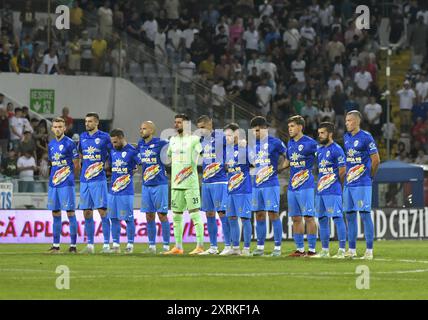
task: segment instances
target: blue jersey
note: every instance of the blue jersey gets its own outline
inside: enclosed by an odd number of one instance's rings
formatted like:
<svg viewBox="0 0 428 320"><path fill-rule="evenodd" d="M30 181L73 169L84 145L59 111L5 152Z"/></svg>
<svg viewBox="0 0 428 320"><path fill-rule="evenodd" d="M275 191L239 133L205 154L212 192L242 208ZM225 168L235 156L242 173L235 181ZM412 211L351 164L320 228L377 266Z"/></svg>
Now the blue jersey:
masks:
<svg viewBox="0 0 428 320"><path fill-rule="evenodd" d="M277 177L278 162L280 155L286 155L287 149L284 143L280 140L274 137L268 136L267 139L257 140L255 144L249 148L249 155L250 161L255 168L255 177L253 180L253 187L257 188L261 188L275 186L279 186L278 175Z"/></svg>
<svg viewBox="0 0 428 320"><path fill-rule="evenodd" d="M342 188L339 175L339 167L345 167L345 155L342 148L336 143L333 143L327 146L319 146L317 153L318 166L319 172L318 176L317 195L342 195Z"/></svg>
<svg viewBox="0 0 428 320"><path fill-rule="evenodd" d="M109 152L112 148L111 142L109 134L102 131L98 131L92 135L87 132L80 134L79 151L82 155L82 167L80 181L85 183L90 182L107 180L104 167Z"/></svg>
<svg viewBox="0 0 428 320"><path fill-rule="evenodd" d="M345 185L350 187L363 186L372 186L371 169L371 160L370 155L378 153L378 150L375 142L371 134L365 131L361 130L353 136L349 133L344 134L344 142L346 157L346 173Z"/></svg>
<svg viewBox="0 0 428 320"><path fill-rule="evenodd" d="M110 194L115 195L134 195L133 176L134 170L140 161L137 149L131 145L127 143L123 148L118 150L114 149L110 150L109 159L112 169L111 185L109 189Z"/></svg>
<svg viewBox="0 0 428 320"><path fill-rule="evenodd" d="M317 149L317 142L313 139L305 135L299 140L295 142L293 138L288 142L287 151L287 158L290 163L290 179L288 189L291 191L295 191L303 189L314 188L313 166Z"/></svg>
<svg viewBox="0 0 428 320"><path fill-rule="evenodd" d="M248 157L248 151L246 147L238 147L238 145L227 145L225 155L225 163L227 166L228 190L228 194L247 194L252 193L252 188L250 172L250 165Z"/></svg>
<svg viewBox="0 0 428 320"><path fill-rule="evenodd" d="M223 133L220 129L219 132L214 131L209 138L201 137L202 153L202 160L203 158L202 167L203 171L202 178L203 183L214 183L223 182L223 183L228 181L223 161L226 148L226 143L225 138Z"/></svg>
<svg viewBox="0 0 428 320"><path fill-rule="evenodd" d="M168 184L165 167L163 163L161 158L162 152L166 152L165 146L168 145L168 141L157 138L153 138L147 144L144 139L141 139L138 144L138 151L142 167L142 181L143 185L148 186L154 186L159 185Z"/></svg>
<svg viewBox="0 0 428 320"><path fill-rule="evenodd" d="M78 159L79 155L77 149L77 147L73 140L66 136L64 136L61 140L57 141L56 139L50 140L48 147L48 159L51 163L50 178L49 183L50 187L56 187L73 186L75 185L74 178L74 168L73 159Z"/></svg>

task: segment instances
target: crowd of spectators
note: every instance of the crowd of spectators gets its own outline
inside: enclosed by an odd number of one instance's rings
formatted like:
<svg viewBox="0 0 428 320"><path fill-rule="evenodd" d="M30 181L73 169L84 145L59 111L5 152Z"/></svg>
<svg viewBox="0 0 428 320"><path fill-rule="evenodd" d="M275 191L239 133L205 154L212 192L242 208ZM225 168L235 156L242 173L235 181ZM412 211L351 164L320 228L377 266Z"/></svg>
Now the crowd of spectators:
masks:
<svg viewBox="0 0 428 320"><path fill-rule="evenodd" d="M299 0L234 0L216 1L182 0L143 1L127 0L98 1L93 0L75 0L71 9L71 31L56 36L56 46L42 53L35 42L41 35L29 0L21 13L22 31L18 35L13 33L10 11L7 6L0 12L2 43L0 54L0 71L81 74L95 74L119 76L126 72L130 61L137 53L126 45L126 37L143 43L149 55L155 56L157 62L173 64L182 75L180 79L181 92L195 92L197 98L210 105L214 116L227 119L231 114L225 103L227 99L252 108L258 113L266 115L274 128L283 129L284 122L290 115L299 114L305 118L307 134L315 136L318 123L329 120L336 122L339 140L345 129L345 113L356 108L364 115L364 128L370 131L380 143L389 137L398 146L397 159L421 163L427 162L428 146L428 122L427 118L428 88L428 67L426 49L428 38L428 3L421 1L395 1L392 6L376 1L357 1L370 6L370 30L356 28L355 2L350 0L337 1ZM386 87L378 87L380 45L379 30L381 19L386 16L390 18L389 39L396 55L408 46L412 51L412 70L402 88L398 88L390 94L398 95L401 124L399 128L386 121ZM209 88L210 98L199 92L193 83ZM401 138L407 134L409 139L406 144Z"/></svg>

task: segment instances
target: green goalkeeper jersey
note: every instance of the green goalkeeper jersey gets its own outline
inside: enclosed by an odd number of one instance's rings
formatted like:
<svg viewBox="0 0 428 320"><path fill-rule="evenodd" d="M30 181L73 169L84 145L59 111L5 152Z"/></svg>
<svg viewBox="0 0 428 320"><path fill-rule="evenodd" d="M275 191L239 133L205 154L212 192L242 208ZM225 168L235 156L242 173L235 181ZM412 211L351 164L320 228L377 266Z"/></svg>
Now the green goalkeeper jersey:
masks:
<svg viewBox="0 0 428 320"><path fill-rule="evenodd" d="M197 167L198 158L202 150L199 136L186 135L182 136L176 135L178 136L171 137L168 149L168 155L171 159L171 183L172 189L199 189L199 183Z"/></svg>

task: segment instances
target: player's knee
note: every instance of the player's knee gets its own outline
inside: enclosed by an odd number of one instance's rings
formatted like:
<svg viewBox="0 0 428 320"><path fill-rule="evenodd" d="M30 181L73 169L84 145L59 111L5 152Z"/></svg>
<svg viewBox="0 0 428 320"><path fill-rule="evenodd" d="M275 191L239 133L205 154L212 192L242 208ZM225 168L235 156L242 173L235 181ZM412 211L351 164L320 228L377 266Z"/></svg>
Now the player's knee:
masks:
<svg viewBox="0 0 428 320"><path fill-rule="evenodd" d="M314 217L305 216L304 219L306 223L310 222L309 223L316 221L314 219Z"/></svg>
<svg viewBox="0 0 428 320"><path fill-rule="evenodd" d="M229 217L229 220L237 220L237 217L236 216L233 216Z"/></svg>
<svg viewBox="0 0 428 320"><path fill-rule="evenodd" d="M147 222L155 220L155 214L153 213L146 213L146 218ZM159 217L160 219L160 216Z"/></svg>
<svg viewBox="0 0 428 320"><path fill-rule="evenodd" d="M67 211L67 216L70 217L75 216L75 212L73 211Z"/></svg>
<svg viewBox="0 0 428 320"><path fill-rule="evenodd" d="M84 218L87 219L93 218L93 212L88 210L86 210L82 213L84 214Z"/></svg>
<svg viewBox="0 0 428 320"><path fill-rule="evenodd" d="M61 216L61 211L53 211L52 214L54 217L58 217Z"/></svg>
<svg viewBox="0 0 428 320"><path fill-rule="evenodd" d="M302 217L300 216L294 216L296 217L292 217L293 224L294 223L301 223L302 221Z"/></svg>
<svg viewBox="0 0 428 320"><path fill-rule="evenodd" d="M107 213L107 209L105 208L102 208L98 209L99 213L102 218L106 217Z"/></svg>
<svg viewBox="0 0 428 320"><path fill-rule="evenodd" d="M269 218L271 221L279 219L279 214L275 212L268 212Z"/></svg>
<svg viewBox="0 0 428 320"><path fill-rule="evenodd" d="M158 213L158 217L161 222L166 222L168 221L168 217L166 213Z"/></svg>
<svg viewBox="0 0 428 320"><path fill-rule="evenodd" d="M224 211L219 211L221 212L218 212L219 217L222 218L227 215L225 213Z"/></svg>
<svg viewBox="0 0 428 320"><path fill-rule="evenodd" d="M206 212L206 216L209 217L215 217L215 212Z"/></svg>
<svg viewBox="0 0 428 320"><path fill-rule="evenodd" d="M264 220L266 219L266 215L265 212L257 212L256 215L256 219L260 221Z"/></svg>

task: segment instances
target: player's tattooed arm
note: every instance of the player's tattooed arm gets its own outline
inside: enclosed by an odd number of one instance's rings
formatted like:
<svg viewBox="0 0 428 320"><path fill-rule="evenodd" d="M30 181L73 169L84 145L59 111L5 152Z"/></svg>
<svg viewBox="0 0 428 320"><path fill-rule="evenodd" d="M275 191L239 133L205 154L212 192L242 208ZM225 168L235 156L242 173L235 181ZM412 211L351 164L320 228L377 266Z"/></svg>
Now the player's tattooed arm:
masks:
<svg viewBox="0 0 428 320"><path fill-rule="evenodd" d="M282 166L284 166L284 161L285 163L286 159L285 155L280 154L282 155L279 156L278 163L278 170L277 168L278 173L280 173L286 169Z"/></svg>
<svg viewBox="0 0 428 320"><path fill-rule="evenodd" d="M339 178L342 185L344 184L345 177L346 173L346 167L344 166L340 167L339 168Z"/></svg>
<svg viewBox="0 0 428 320"><path fill-rule="evenodd" d="M380 162L380 158L379 153L377 153L370 155L370 156L372 164L371 171L371 175L372 179L374 178L378 170L378 169Z"/></svg>

